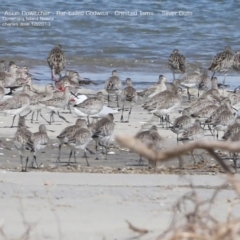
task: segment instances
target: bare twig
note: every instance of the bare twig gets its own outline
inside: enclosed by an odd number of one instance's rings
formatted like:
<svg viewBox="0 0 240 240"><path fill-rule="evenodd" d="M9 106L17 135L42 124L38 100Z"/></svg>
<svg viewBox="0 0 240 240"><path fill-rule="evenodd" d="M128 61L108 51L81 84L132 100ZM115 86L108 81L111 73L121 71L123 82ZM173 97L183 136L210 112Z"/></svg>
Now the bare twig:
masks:
<svg viewBox="0 0 240 240"><path fill-rule="evenodd" d="M140 234L140 236L144 235L150 232L148 231L150 230L144 229L143 229L133 226L129 221L125 220L127 223L130 230L131 228L131 230Z"/></svg>
<svg viewBox="0 0 240 240"><path fill-rule="evenodd" d="M118 135L117 137L116 135L116 141L122 145L129 148L130 150L139 154L143 156L152 161L168 161L173 158L178 157L182 155L192 151L195 149L203 149L211 153L214 157L224 169L227 173L232 173L227 165L223 162L221 158L217 157L213 150L218 149L219 149L231 152L240 152L240 147L239 143L231 142L210 141L204 140L187 143L183 145L178 145L174 146L174 152L172 148L171 148L157 152L149 148L144 144L135 138L122 135Z"/></svg>

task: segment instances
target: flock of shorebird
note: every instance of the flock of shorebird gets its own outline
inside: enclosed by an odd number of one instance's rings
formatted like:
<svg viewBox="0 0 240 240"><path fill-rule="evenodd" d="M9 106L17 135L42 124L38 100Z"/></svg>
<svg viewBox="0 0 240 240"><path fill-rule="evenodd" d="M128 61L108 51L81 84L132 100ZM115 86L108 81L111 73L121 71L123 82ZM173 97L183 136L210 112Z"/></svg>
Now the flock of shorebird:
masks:
<svg viewBox="0 0 240 240"><path fill-rule="evenodd" d="M105 154L107 159L109 142L113 134L115 125L114 120L114 114L121 111L120 121L124 122L125 103L129 105L127 123L130 118L133 106L140 98L143 102L142 107L158 118L162 126L166 123L166 127L176 133L178 141L203 139L207 130L218 139L220 131L224 131L223 140L240 141L240 117L238 113L238 106L240 102L240 92L238 88L226 95L226 91L220 93L218 85L225 86L225 79L228 71L232 68L240 72L240 50L234 55L230 47L226 47L223 51L217 54L212 60L211 66L207 69L201 67L192 73L187 73L187 64L185 58L176 48L169 57L168 62L169 67L173 74L173 82L167 82L166 76L160 75L157 83L141 91L135 89L130 78L126 79L125 86L122 90L122 82L116 70L112 70L112 76L107 79L104 87L107 94L108 106L105 105L105 96L102 91L93 96L81 95L77 93L79 86L86 84L96 84L88 79L80 79L78 72L66 69L65 76L61 76L66 60L60 44L51 50L47 59L51 72L51 77L55 84L50 83L45 86L45 90L41 93L33 87L31 76L26 67L18 67L12 60L9 64L8 70L5 69L5 61L0 61L0 112L9 115L13 115L12 128L16 116L19 115L17 130L13 139L14 145L19 153L22 165L22 172L27 170L29 156L33 158L32 165L37 162L36 153L47 146L49 139L45 125L40 125L37 133L31 133L25 124L25 116L32 112L31 122L33 122L34 114L40 115L49 125L54 121L54 114L68 123L67 119L59 113L63 109L68 108L71 113L71 106L79 117L74 125L67 126L57 137L59 141L59 153L57 161L61 163L61 148L64 143L70 148L69 160L70 164L72 154L76 163L76 150L83 149L87 165L89 164L86 151L93 152L87 147L91 140L95 140L97 149L98 145L102 146L102 152L105 147ZM156 125L152 125L149 129L140 131L135 137L155 150L160 149L162 145L162 138L159 134ZM224 77L223 85L218 83L215 72L224 72ZM44 108L50 110L50 120L46 119L40 111ZM171 121L170 115L181 111L182 115ZM113 110L108 105L116 99L117 110ZM185 74L179 79L174 78L177 73ZM188 99L184 99L183 92L186 87ZM96 117L101 119L90 122L90 117ZM208 77L208 70L213 72L212 78ZM234 164L236 168L236 154L234 154ZM140 155L139 164L143 163ZM23 158L26 158L26 164L23 163ZM199 90L197 94L193 89ZM28 111L30 113L22 115Z"/></svg>

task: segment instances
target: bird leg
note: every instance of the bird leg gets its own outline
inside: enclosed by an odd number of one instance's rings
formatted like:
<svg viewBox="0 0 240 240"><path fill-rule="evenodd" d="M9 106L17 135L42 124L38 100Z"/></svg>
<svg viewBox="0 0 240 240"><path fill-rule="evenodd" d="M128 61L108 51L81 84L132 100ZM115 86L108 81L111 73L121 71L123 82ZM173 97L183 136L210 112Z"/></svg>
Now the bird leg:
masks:
<svg viewBox="0 0 240 240"><path fill-rule="evenodd" d="M110 96L108 92L108 99L107 97L108 102L108 106L109 108L109 104Z"/></svg>
<svg viewBox="0 0 240 240"><path fill-rule="evenodd" d="M74 149L74 159L75 163L77 163L76 160L76 151Z"/></svg>
<svg viewBox="0 0 240 240"><path fill-rule="evenodd" d="M128 121L126 122L129 122L129 120L131 113L132 109L132 105L131 105L128 116Z"/></svg>
<svg viewBox="0 0 240 240"><path fill-rule="evenodd" d="M89 166L90 166L88 161L86 153L86 149L84 149L84 156L88 167Z"/></svg>
<svg viewBox="0 0 240 240"><path fill-rule="evenodd" d="M90 150L91 149L86 148L86 149L90 154L94 154L96 153Z"/></svg>
<svg viewBox="0 0 240 240"><path fill-rule="evenodd" d="M63 116L61 116L59 112L57 112L59 117L60 118L64 120L65 122L70 123L70 122L66 120Z"/></svg>
<svg viewBox="0 0 240 240"><path fill-rule="evenodd" d="M41 111L42 110L37 110L37 116L36 121L38 121L39 114Z"/></svg>
<svg viewBox="0 0 240 240"><path fill-rule="evenodd" d="M119 107L119 97L117 92L117 107Z"/></svg>
<svg viewBox="0 0 240 240"><path fill-rule="evenodd" d="M11 128L13 128L16 115L14 115L13 118Z"/></svg>
<svg viewBox="0 0 240 240"><path fill-rule="evenodd" d="M41 112L40 111L40 116L50 125L51 125L51 121L50 122L46 120L43 116ZM51 116L50 119L51 120Z"/></svg>
<svg viewBox="0 0 240 240"><path fill-rule="evenodd" d="M193 159L193 163L196 164L196 160L194 154L194 150L192 150L191 153L191 155Z"/></svg>
<svg viewBox="0 0 240 240"><path fill-rule="evenodd" d="M26 160L25 170L23 171L27 172L27 166L29 157L27 157Z"/></svg>
<svg viewBox="0 0 240 240"><path fill-rule="evenodd" d="M138 163L141 167L143 164L142 156L141 154L138 162Z"/></svg>
<svg viewBox="0 0 240 240"><path fill-rule="evenodd" d="M62 144L59 144L59 154L57 159L57 163L58 161L60 164L61 161L60 160L61 148Z"/></svg>
<svg viewBox="0 0 240 240"><path fill-rule="evenodd" d="M213 74L211 78L211 80L212 80L215 74L215 72L213 72Z"/></svg>
<svg viewBox="0 0 240 240"><path fill-rule="evenodd" d="M69 160L68 165L70 165L71 155L72 157L72 151L74 150L71 149L69 157Z"/></svg>
<svg viewBox="0 0 240 240"><path fill-rule="evenodd" d="M237 153L233 153L233 160L234 164L235 172L237 172Z"/></svg>
<svg viewBox="0 0 240 240"><path fill-rule="evenodd" d="M223 82L223 88L225 84L226 75L227 77L227 72L225 72Z"/></svg>
<svg viewBox="0 0 240 240"><path fill-rule="evenodd" d="M122 113L120 121L123 122L123 116L124 106L125 102L124 101L122 108Z"/></svg>
<svg viewBox="0 0 240 240"><path fill-rule="evenodd" d="M35 111L33 111L31 119L31 123L33 123L33 119Z"/></svg>
<svg viewBox="0 0 240 240"><path fill-rule="evenodd" d="M34 154L33 158L34 158L37 168L39 168L39 166L37 162L36 155Z"/></svg>

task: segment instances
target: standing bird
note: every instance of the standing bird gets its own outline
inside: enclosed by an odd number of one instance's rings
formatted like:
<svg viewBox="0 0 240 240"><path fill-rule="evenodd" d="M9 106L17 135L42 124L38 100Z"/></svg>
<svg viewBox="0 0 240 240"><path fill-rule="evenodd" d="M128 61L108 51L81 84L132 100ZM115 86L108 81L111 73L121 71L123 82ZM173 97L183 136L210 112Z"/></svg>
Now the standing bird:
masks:
<svg viewBox="0 0 240 240"><path fill-rule="evenodd" d="M168 62L168 64L173 74L173 78L175 81L175 73L185 73L186 71L186 65L187 67L186 58L182 55L180 54L178 49L174 49L169 57Z"/></svg>
<svg viewBox="0 0 240 240"><path fill-rule="evenodd" d="M240 50L238 50L235 55L234 58L233 65L233 69L238 72L240 72Z"/></svg>
<svg viewBox="0 0 240 240"><path fill-rule="evenodd" d="M75 104L74 107L76 108L84 114L88 115L87 116L88 124L90 123L89 118L90 115L93 115L98 113L103 109L104 101L104 96L102 92L98 92L97 95L97 96L89 98L88 98L82 102L78 104Z"/></svg>
<svg viewBox="0 0 240 240"><path fill-rule="evenodd" d="M65 56L62 50L62 46L59 44L51 50L47 59L49 67L50 67L51 71L51 78L56 82L59 80L55 78L55 75L59 75L61 78L61 72L65 67Z"/></svg>
<svg viewBox="0 0 240 240"><path fill-rule="evenodd" d="M33 135L27 128L25 124L25 116L19 116L18 127L17 131L15 134L13 141L15 147L18 151L19 153L22 166L22 171L27 171L27 166L29 158L29 156L32 156L35 152L33 137ZM26 157L26 163L25 168L24 170L23 163L23 157Z"/></svg>
<svg viewBox="0 0 240 240"><path fill-rule="evenodd" d="M40 125L39 127L39 131L34 133L33 134L32 139L34 143L34 152L33 159L35 162L38 169L39 165L37 163L36 153L46 147L49 141L49 136L48 138L47 130L45 125ZM32 162L32 167L33 165L33 161Z"/></svg>
<svg viewBox="0 0 240 240"><path fill-rule="evenodd" d="M150 148L156 151L160 149L162 145L162 138L159 134L155 125L153 125L149 130L143 131L140 132L135 135L135 138L139 140L143 143L147 145ZM139 162L138 160L139 165L143 165L143 162L141 154L140 157ZM156 162L150 162L149 160L149 165L150 163L154 166L156 166Z"/></svg>
<svg viewBox="0 0 240 240"><path fill-rule="evenodd" d="M121 80L118 76L117 70L113 70L112 72L112 76L107 79L105 83L105 90L107 91L108 95L108 105L109 107L110 95L116 95L117 99L117 107L119 107L119 91L121 90L122 84Z"/></svg>
<svg viewBox="0 0 240 240"><path fill-rule="evenodd" d="M192 88L196 88L199 84L201 82L202 76L202 68L198 68L195 72L187 75L181 79L181 85L187 88L188 100L190 101L192 95L190 94L189 89Z"/></svg>
<svg viewBox="0 0 240 240"><path fill-rule="evenodd" d="M88 167L89 165L89 164L86 153L87 147L87 146L92 139L92 132L90 131L85 122L85 124L82 125L68 141L68 145L71 149L69 157L69 164L71 159L72 153L74 153L75 163L76 161L76 149L80 149L84 151L84 157ZM90 150L89 151L92 153Z"/></svg>
<svg viewBox="0 0 240 240"><path fill-rule="evenodd" d="M124 89L121 94L121 101L123 102L122 107L122 111L121 120L123 123L123 114L125 102L130 102L131 105L129 111L128 118L127 122L129 122L129 120L131 112L133 105L133 104L137 102L138 94L137 96L137 92L134 87L133 89L131 78L127 78L126 81L126 85L127 85Z"/></svg>
<svg viewBox="0 0 240 240"><path fill-rule="evenodd" d="M167 80L165 76L161 75L159 75L159 78L157 83L152 86L149 87L145 89L140 92L138 92L138 96L143 97L147 97L151 98L155 96L157 94L166 90L167 89L166 84L165 84Z"/></svg>
<svg viewBox="0 0 240 240"><path fill-rule="evenodd" d="M225 79L228 72L231 67L232 67L234 58L234 54L233 54L230 46L226 46L228 47L225 47L224 51L217 54L212 60L212 62L209 68L207 69L213 72L212 79L214 76L216 71L217 72L224 72L224 76L223 85L225 84Z"/></svg>
<svg viewBox="0 0 240 240"><path fill-rule="evenodd" d="M58 138L60 142L59 147L59 154L57 160L57 162L62 162L60 161L61 155L61 148L63 144L68 144L69 139L73 138L72 137L76 132L79 129L83 126L86 126L86 120L84 119L77 119L74 125L69 126L64 129L63 130L57 137Z"/></svg>
<svg viewBox="0 0 240 240"><path fill-rule="evenodd" d="M113 133L115 124L114 122L114 118L113 114L110 113L107 115L108 116L101 119L94 124L93 123L92 131L93 135L92 137L96 142L97 145L98 143L102 146L102 150L103 150L103 146L106 150L105 160L106 158L107 160L108 151L108 147L110 139ZM103 154L103 151L102 152Z"/></svg>
<svg viewBox="0 0 240 240"><path fill-rule="evenodd" d="M193 125L190 127L184 130L181 136L178 140L181 141L194 141L198 140L203 139L204 135L204 130L201 126L201 123L199 119L196 119ZM193 159L195 164L195 157L193 153L194 150L192 150L191 153Z"/></svg>

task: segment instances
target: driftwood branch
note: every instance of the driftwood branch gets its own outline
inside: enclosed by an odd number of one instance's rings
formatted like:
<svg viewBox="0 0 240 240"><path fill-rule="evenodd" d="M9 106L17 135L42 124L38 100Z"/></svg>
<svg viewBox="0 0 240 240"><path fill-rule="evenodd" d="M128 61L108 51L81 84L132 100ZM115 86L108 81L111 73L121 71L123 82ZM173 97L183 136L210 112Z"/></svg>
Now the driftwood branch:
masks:
<svg viewBox="0 0 240 240"><path fill-rule="evenodd" d="M130 150L139 154L154 162L155 161L168 161L173 158L178 157L182 155L192 151L195 149L201 149L205 150L211 154L219 163L223 168L226 172L231 172L229 168L222 160L214 151L215 149L231 152L240 152L240 146L239 142L225 142L215 141L203 140L199 141L191 142L181 145L177 145L173 147L163 150L159 151L155 151L149 148L144 144L140 141L132 137L121 135L116 136L116 141L125 147L129 148Z"/></svg>

